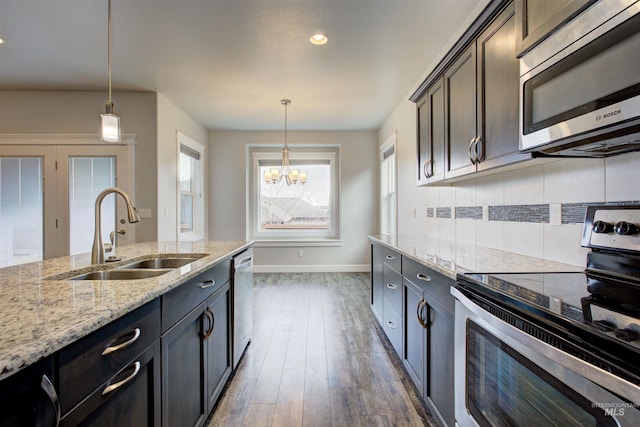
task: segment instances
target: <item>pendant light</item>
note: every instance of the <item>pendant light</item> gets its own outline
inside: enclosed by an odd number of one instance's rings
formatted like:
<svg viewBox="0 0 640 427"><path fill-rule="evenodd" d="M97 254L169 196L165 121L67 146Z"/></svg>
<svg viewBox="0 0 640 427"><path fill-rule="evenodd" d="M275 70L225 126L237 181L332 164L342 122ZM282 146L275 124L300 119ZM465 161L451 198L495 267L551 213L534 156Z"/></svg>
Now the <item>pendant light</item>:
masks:
<svg viewBox="0 0 640 427"><path fill-rule="evenodd" d="M106 112L101 115L101 135L100 139L105 142L121 142L120 123L120 117L114 114L114 105L111 98L111 0L108 0L108 98L106 102Z"/></svg>
<svg viewBox="0 0 640 427"><path fill-rule="evenodd" d="M280 169L274 168L265 172L264 178L267 183L276 184L280 183L284 177L287 185L305 184L307 180L307 173L304 171L300 171L296 169L291 170L289 162L289 148L287 142L287 108L291 103L292 101L288 99L282 99L281 103L285 108L285 142L282 151L282 161Z"/></svg>

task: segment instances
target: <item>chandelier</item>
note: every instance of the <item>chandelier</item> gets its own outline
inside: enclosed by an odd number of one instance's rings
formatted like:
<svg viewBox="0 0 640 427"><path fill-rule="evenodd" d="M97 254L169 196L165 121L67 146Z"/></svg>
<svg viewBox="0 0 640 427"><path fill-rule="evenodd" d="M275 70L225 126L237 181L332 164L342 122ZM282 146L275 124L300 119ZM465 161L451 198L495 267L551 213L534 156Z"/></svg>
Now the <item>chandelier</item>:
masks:
<svg viewBox="0 0 640 427"><path fill-rule="evenodd" d="M289 148L287 142L287 107L291 104L291 100L282 98L281 103L285 108L285 142L282 151L282 162L280 168L274 168L265 172L264 178L267 183L273 184L277 184L281 182L284 177L287 185L305 184L307 180L307 173L308 172L290 168L289 157Z"/></svg>

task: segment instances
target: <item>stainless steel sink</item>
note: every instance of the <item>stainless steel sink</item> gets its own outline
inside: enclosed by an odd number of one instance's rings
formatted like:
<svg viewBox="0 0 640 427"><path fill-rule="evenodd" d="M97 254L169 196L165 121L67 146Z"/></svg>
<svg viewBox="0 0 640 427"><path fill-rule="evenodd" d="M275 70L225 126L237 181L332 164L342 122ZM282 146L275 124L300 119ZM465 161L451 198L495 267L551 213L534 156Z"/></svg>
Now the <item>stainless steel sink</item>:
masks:
<svg viewBox="0 0 640 427"><path fill-rule="evenodd" d="M178 268L197 260L202 257L160 257L139 261L119 267L119 269L169 269Z"/></svg>
<svg viewBox="0 0 640 427"><path fill-rule="evenodd" d="M171 269L113 269L109 270L95 271L67 278L69 280L132 280L156 277L171 271Z"/></svg>

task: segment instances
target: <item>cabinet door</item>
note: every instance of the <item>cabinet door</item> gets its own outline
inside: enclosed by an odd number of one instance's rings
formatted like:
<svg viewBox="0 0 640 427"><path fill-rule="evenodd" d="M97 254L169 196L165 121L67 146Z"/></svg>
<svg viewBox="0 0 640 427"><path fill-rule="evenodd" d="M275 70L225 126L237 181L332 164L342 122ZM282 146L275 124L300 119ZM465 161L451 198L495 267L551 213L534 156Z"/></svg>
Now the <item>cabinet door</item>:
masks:
<svg viewBox="0 0 640 427"><path fill-rule="evenodd" d="M472 161L471 148L478 135L476 124L476 63L475 44L472 44L448 69L445 74L445 89L446 93L445 108L447 121L445 178L451 178L475 172L476 166Z"/></svg>
<svg viewBox="0 0 640 427"><path fill-rule="evenodd" d="M157 341L135 359L133 363L123 369L75 408L61 420L60 427L73 426L109 427L120 426L160 427L160 355L159 342Z"/></svg>
<svg viewBox="0 0 640 427"><path fill-rule="evenodd" d="M426 184L438 181L444 179L445 153L445 112L444 79L439 79L428 89L423 99L417 103L418 115L418 185Z"/></svg>
<svg viewBox="0 0 640 427"><path fill-rule="evenodd" d="M60 409L55 403L58 394L46 384L53 378L53 360L49 358L23 369L0 383L0 426L53 426L60 413L55 411ZM43 379L45 384L43 389Z"/></svg>
<svg viewBox="0 0 640 427"><path fill-rule="evenodd" d="M202 426L207 416L205 379L205 350L203 336L204 329L203 324L205 305L203 302L176 324L161 337L162 359L162 426L181 427Z"/></svg>
<svg viewBox="0 0 640 427"><path fill-rule="evenodd" d="M424 393L425 355L425 343L426 333L422 323L426 318L426 305L424 301L422 290L405 278L403 284L405 302L403 319L404 325L405 341L403 354L402 356L405 367L421 395Z"/></svg>
<svg viewBox="0 0 640 427"><path fill-rule="evenodd" d="M427 370L425 384L425 397L429 406L444 425L454 425L455 420L454 411L454 318L453 313L446 309L440 304L425 294L425 299L428 305L427 322L428 331L427 336L428 343Z"/></svg>
<svg viewBox="0 0 640 427"><path fill-rule="evenodd" d="M383 294L383 263L384 257L382 249L379 245L371 244L371 268L372 272L371 277L371 308L379 323L382 324Z"/></svg>
<svg viewBox="0 0 640 427"><path fill-rule="evenodd" d="M513 4L510 4L477 39L478 81L478 105L477 127L482 130L477 145L478 162L477 167L479 171L531 158L530 154L519 154L518 114L519 108L519 62L516 57L515 44L515 18Z"/></svg>
<svg viewBox="0 0 640 427"><path fill-rule="evenodd" d="M218 291L207 300L205 311L205 324L207 328L205 335L205 343L207 366L206 372L207 386L207 396L208 404L207 413L212 410L231 372L232 359L231 358L231 345L230 324L229 317L231 313L230 306L230 284L228 283L221 287Z"/></svg>
<svg viewBox="0 0 640 427"><path fill-rule="evenodd" d="M597 0L516 0L516 19L517 48L518 57L530 50L587 7Z"/></svg>

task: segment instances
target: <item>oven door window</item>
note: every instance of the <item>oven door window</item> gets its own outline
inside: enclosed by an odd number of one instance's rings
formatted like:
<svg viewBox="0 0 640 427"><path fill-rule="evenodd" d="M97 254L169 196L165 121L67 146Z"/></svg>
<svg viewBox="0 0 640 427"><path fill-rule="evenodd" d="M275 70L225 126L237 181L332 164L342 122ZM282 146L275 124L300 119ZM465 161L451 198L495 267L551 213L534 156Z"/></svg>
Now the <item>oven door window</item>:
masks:
<svg viewBox="0 0 640 427"><path fill-rule="evenodd" d="M467 408L472 416L480 426L597 426L616 426L615 421L585 398L558 380L469 319L467 325L467 389L466 402Z"/></svg>

